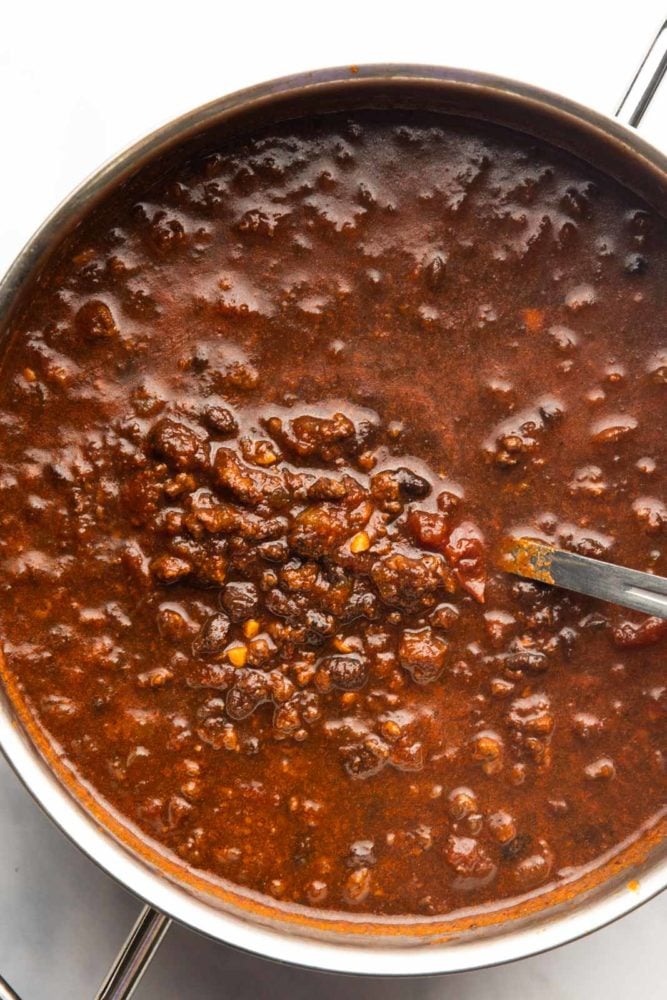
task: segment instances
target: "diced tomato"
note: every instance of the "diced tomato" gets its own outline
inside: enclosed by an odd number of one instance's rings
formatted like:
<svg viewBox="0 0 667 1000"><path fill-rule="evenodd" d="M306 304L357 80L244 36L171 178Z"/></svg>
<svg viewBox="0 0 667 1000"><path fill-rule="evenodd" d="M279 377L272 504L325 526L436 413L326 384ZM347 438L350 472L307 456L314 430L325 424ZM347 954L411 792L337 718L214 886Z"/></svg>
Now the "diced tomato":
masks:
<svg viewBox="0 0 667 1000"><path fill-rule="evenodd" d="M446 544L449 536L449 527L448 518L441 513L413 510L408 514L407 525L415 540L421 546L441 551Z"/></svg>
<svg viewBox="0 0 667 1000"><path fill-rule="evenodd" d="M444 548L444 553L451 566L455 577L461 586L480 603L484 603L485 597L486 575L486 546L481 532L473 522L464 521L453 529Z"/></svg>

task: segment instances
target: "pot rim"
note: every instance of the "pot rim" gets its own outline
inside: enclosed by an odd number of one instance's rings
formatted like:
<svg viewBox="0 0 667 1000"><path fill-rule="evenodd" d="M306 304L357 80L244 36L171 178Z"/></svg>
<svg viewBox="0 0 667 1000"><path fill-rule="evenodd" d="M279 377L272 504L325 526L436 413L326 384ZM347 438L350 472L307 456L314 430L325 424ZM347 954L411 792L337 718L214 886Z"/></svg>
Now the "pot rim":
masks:
<svg viewBox="0 0 667 1000"><path fill-rule="evenodd" d="M586 935L631 911L667 887L667 856L657 857L656 849L640 864L626 868L621 879L612 877L592 893L581 893L566 904L543 909L528 920L509 920L480 936L462 934L429 943L373 941L320 939L299 934L293 925L263 924L223 908L166 877L113 836L62 782L25 731L5 690L0 693L0 747L17 775L48 816L94 862L124 886L162 912L194 930L260 956L315 969L363 975L409 976L471 970L528 957ZM381 64L327 69L288 76L239 91L196 108L162 126L107 162L74 190L46 220L20 252L0 284L0 323L9 327L24 286L33 278L53 247L102 198L150 160L212 126L253 110L269 109L284 98L318 96L325 93L359 92L381 84L390 90L422 85L428 89L479 100L480 109L491 97L588 133L614 150L616 156L632 160L634 166L662 190L667 190L667 157L623 125L580 104L538 88L493 75L435 66Z"/></svg>

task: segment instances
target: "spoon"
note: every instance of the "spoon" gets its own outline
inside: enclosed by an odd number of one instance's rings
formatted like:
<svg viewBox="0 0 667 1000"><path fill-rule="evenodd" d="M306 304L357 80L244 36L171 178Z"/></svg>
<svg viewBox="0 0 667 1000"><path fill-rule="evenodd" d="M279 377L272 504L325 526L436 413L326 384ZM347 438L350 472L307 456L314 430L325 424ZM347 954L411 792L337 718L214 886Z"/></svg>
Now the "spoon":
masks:
<svg viewBox="0 0 667 1000"><path fill-rule="evenodd" d="M500 566L507 571L516 575L591 596L657 617L667 619L667 578L613 564L560 549L536 540L525 538L508 538L503 541L500 554Z"/></svg>

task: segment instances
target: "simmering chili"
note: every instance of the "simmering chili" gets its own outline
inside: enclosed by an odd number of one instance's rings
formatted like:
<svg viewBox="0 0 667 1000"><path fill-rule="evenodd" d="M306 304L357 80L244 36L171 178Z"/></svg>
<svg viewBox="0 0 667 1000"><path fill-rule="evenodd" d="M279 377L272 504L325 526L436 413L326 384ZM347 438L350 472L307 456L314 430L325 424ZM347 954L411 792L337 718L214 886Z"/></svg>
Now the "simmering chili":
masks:
<svg viewBox="0 0 667 1000"><path fill-rule="evenodd" d="M665 627L594 601L509 577L495 567L494 550L512 532L666 575L667 226L637 197L566 153L510 131L432 114L361 112L292 122L172 163L96 208L46 266L4 352L0 398L0 629L7 676L52 744L102 800L187 866L283 900L315 908L386 914L444 914L548 889L594 867L664 816L667 785Z"/></svg>

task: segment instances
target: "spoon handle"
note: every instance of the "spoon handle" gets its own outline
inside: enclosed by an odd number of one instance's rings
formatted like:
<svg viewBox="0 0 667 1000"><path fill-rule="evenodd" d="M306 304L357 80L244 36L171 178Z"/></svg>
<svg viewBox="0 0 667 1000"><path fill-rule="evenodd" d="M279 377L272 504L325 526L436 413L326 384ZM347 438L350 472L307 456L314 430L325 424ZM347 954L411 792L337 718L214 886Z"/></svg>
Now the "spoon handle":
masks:
<svg viewBox="0 0 667 1000"><path fill-rule="evenodd" d="M508 539L503 546L501 556L501 566L508 572L591 596L654 616L667 619L667 578L609 563L567 551L530 539Z"/></svg>

